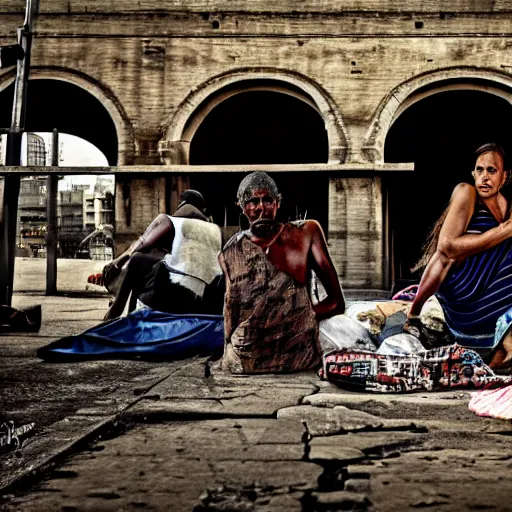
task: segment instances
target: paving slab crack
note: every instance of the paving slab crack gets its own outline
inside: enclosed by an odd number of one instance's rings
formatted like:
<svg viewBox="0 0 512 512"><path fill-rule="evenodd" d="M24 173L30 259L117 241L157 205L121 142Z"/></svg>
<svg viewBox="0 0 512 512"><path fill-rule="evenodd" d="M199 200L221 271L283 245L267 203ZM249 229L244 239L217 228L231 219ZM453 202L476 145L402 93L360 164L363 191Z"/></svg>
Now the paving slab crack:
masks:
<svg viewBox="0 0 512 512"><path fill-rule="evenodd" d="M26 485L31 485L42 477L45 472L55 467L57 463L69 455L80 450L84 446L90 443L92 439L99 437L104 433L117 428L120 418L124 412L142 400L144 395L134 399L114 413L109 412L98 421L90 425L76 436L66 440L63 445L50 448L49 453L43 454L36 462L29 465L19 467L16 471L2 479L0 490L0 495L10 494L14 490ZM173 369L166 372L165 375L146 387L146 393L179 370ZM35 451L39 443L44 443L44 439L36 437L31 439L29 443L25 444L25 455L28 448ZM55 424L67 421L71 423L73 419L83 417L83 413L79 410L61 422L56 422ZM100 418L102 415L95 414Z"/></svg>

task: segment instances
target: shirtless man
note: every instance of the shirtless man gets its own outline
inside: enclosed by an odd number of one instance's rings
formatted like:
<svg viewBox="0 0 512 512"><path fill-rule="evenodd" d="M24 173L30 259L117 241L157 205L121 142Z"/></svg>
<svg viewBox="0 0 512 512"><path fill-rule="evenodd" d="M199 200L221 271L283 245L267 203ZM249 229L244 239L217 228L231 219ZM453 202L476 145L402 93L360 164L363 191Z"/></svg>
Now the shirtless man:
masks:
<svg viewBox="0 0 512 512"><path fill-rule="evenodd" d="M263 172L255 172L245 177L240 184L237 195L238 203L251 226L248 231L238 233L226 244L219 258L226 280L226 290L224 311L225 323L225 347L223 366L235 373L254 373L303 370L317 366L320 362L320 350L318 340L318 321L344 312L345 304L338 278L329 254L321 226L314 220L291 222L285 224L275 221L281 198L274 180ZM324 287L327 297L313 306L309 294L309 286L312 270Z"/></svg>

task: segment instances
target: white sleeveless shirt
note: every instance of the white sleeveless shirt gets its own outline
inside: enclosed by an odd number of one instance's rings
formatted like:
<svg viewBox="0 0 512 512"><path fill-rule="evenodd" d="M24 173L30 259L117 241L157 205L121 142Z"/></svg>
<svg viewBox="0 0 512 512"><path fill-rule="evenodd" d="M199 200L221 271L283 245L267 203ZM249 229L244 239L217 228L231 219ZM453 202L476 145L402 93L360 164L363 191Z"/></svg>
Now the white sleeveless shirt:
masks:
<svg viewBox="0 0 512 512"><path fill-rule="evenodd" d="M165 266L169 269L170 281L190 290L198 296L202 297L206 285L211 283L216 276L222 273L218 260L222 242L221 229L215 224L200 220L169 216L173 223L175 231L171 252L164 257Z"/></svg>

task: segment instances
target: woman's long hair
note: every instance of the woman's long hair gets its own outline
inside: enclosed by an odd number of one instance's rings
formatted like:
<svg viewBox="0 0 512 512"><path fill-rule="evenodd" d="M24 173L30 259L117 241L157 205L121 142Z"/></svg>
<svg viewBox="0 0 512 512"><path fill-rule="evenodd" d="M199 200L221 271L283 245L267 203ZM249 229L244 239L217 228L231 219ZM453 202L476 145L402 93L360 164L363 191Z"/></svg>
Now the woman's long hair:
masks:
<svg viewBox="0 0 512 512"><path fill-rule="evenodd" d="M422 247L423 254L411 270L411 272L415 272L424 268L436 252L439 239L439 235L447 215L451 203L448 203L441 215L438 219L429 233ZM474 154L474 163L483 154L490 152L498 153L502 157L503 167L507 177L504 186L505 187L508 185L511 175L507 165L505 152L502 147L495 143L488 143L479 147ZM507 211L505 215L506 219L510 217L512 204L510 193L503 191L507 201Z"/></svg>

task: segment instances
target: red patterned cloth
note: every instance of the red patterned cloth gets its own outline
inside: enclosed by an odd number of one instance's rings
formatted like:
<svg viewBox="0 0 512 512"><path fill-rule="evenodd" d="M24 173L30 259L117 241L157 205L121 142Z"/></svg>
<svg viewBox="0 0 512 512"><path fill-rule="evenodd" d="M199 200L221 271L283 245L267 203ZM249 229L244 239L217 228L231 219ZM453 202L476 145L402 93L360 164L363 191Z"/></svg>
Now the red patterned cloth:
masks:
<svg viewBox="0 0 512 512"><path fill-rule="evenodd" d="M487 366L476 352L456 344L407 355L387 355L370 352L345 349L324 354L323 377L339 385L369 391L392 392L401 392L417 390L470 389L486 389L506 386L512 383L512 377L504 377L497 375Z"/></svg>

